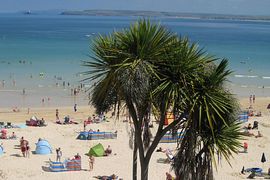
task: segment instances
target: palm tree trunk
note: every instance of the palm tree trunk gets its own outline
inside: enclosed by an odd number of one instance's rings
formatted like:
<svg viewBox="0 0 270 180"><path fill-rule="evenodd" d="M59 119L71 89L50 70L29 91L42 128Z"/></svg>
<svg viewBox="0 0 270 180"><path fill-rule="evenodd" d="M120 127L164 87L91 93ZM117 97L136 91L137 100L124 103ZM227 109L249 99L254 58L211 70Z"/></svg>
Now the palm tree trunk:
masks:
<svg viewBox="0 0 270 180"><path fill-rule="evenodd" d="M148 180L148 176L149 162L150 158L149 160L144 158L144 160L145 161L141 162L141 180Z"/></svg>
<svg viewBox="0 0 270 180"><path fill-rule="evenodd" d="M137 145L136 140L134 140L133 155L133 180L137 180L137 157L138 149Z"/></svg>

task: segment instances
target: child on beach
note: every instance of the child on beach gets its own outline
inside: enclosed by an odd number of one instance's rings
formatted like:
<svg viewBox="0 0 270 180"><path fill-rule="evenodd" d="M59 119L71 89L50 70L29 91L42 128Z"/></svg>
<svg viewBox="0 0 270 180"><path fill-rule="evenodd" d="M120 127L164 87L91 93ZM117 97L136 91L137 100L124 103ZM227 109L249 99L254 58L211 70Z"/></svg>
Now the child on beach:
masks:
<svg viewBox="0 0 270 180"><path fill-rule="evenodd" d="M92 171L93 169L93 165L95 160L93 156L91 155L89 155L89 170Z"/></svg>
<svg viewBox="0 0 270 180"><path fill-rule="evenodd" d="M60 148L60 146L57 150L56 148L56 161L60 161L59 162L61 161L62 152Z"/></svg>

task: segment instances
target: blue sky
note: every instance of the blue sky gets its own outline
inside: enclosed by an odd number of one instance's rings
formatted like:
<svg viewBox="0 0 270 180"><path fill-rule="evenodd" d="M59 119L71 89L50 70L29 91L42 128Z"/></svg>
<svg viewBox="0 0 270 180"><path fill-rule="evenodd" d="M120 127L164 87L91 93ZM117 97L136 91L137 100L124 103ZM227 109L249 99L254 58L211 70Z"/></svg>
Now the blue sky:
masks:
<svg viewBox="0 0 270 180"><path fill-rule="evenodd" d="M270 15L270 0L0 0L0 12L9 12L31 10L49 10L53 9L70 10L98 9L126 10L144 10L161 11L182 12L205 13L232 14L260 15Z"/></svg>

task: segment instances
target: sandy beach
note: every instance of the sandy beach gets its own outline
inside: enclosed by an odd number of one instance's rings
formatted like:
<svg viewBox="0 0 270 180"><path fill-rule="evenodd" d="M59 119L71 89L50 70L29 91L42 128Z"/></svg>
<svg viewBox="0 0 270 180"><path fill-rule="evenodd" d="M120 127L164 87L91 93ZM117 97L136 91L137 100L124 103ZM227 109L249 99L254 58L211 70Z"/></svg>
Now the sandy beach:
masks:
<svg viewBox="0 0 270 180"><path fill-rule="evenodd" d="M95 124L91 124L86 127L87 130L91 129L96 130L113 132L117 130L118 134L117 139L101 140L77 140L78 132L83 131L83 121L90 115L94 114L94 109L89 106L79 106L77 112L74 112L73 107L57 107L59 110L59 115L62 120L67 115L80 124L60 125L55 123L55 107L47 107L31 108L29 115L26 108L20 109L20 112L14 112L9 108L4 108L0 109L0 120L6 122L12 122L12 124L25 124L25 120L28 120L32 116L43 117L48 125L45 127L40 127L14 128L8 129L8 136L14 131L18 138L15 140L0 140L4 147L4 154L0 156L1 161L0 166L0 179L8 179L12 180L21 179L34 180L38 179L42 180L49 179L57 180L66 179L96 179L92 176L115 174L126 180L132 179L132 151L129 147L129 134L130 127L129 123L123 123L124 117L122 117L118 120L110 118L111 114L107 114L109 122ZM242 141L248 143L248 153L233 154L234 158L231 161L231 167L223 158L218 166L217 171L214 172L215 178L219 180L226 179L245 179L249 174L242 175L240 172L243 166L246 168L258 167L263 168L263 172L267 172L270 166L270 162L268 161L270 148L270 129L269 113L266 108L270 100L270 98L256 98L256 102L252 105L254 109L262 112L262 117L251 117L247 123L243 124L244 127L248 123L252 124L255 120L259 122L259 129L264 136L259 138L251 137L247 137ZM54 160L56 159L55 149L61 147L63 155L62 160L73 157L78 152L82 157L82 171L56 172L52 172L48 171L49 163L49 159ZM24 158L16 145L19 145L19 140L22 136L29 141L30 145L31 151L35 151L35 143L41 138L48 140L53 149L53 153L49 155L42 155L30 154L30 158ZM150 163L149 176L149 180L160 180L165 179L165 173L171 171L170 164L157 163L157 159L166 158L165 153L154 152ZM96 157L93 171L89 171L88 156L84 155L91 149L89 148L101 142L105 148L110 145L115 155L107 157ZM243 110L249 106L249 98L239 100ZM176 145L163 143L158 147L174 149ZM263 165L261 162L261 156L264 151L267 160ZM256 135L258 130L250 130Z"/></svg>
<svg viewBox="0 0 270 180"><path fill-rule="evenodd" d="M9 109L0 109L0 117L1 121L6 121L11 122L14 124L22 124L33 115L46 119L48 126L44 127L28 127L24 129L14 128L8 130L9 136L13 131L19 138L16 140L0 140L3 144L5 153L1 156L1 162L6 162L0 164L0 171L1 169L0 179L34 179L51 179L55 180L59 179L96 179L92 176L105 175L110 175L115 174L126 180L131 179L132 167L132 151L129 147L129 139L128 132L130 128L128 123L122 123L123 119L117 120L109 118L110 122L88 125L87 130L91 129L95 130L100 129L100 131L118 131L118 135L117 139L105 140L95 140L91 141L77 140L78 133L83 129L83 122L88 116L93 114L94 110L86 106L84 107L78 107L78 111L76 113L73 111L73 107L64 107L58 108L60 118L67 114L78 123L80 124L62 125L54 123L55 119L55 108L32 108L30 112L31 115L27 114L27 109L21 109L21 112L13 112ZM61 147L63 155L62 159L71 158L78 153L82 156L82 170L78 172L47 172L46 167L49 167L48 161L57 159L56 158L55 148ZM19 140L22 136L30 142L31 151L35 151L35 143L41 138L48 140L53 149L53 153L49 155L36 155L31 153L29 158L24 158L16 145L19 145ZM88 157L85 155L93 145L99 144L97 143L102 143L106 149L109 144L112 148L114 155L107 157L96 157L93 171L89 172ZM165 179L165 173L170 170L170 165L168 164L157 163L157 159L166 157L165 153L154 153L151 162L150 175L150 179ZM167 145L163 143L162 147L166 147L175 148L174 144Z"/></svg>

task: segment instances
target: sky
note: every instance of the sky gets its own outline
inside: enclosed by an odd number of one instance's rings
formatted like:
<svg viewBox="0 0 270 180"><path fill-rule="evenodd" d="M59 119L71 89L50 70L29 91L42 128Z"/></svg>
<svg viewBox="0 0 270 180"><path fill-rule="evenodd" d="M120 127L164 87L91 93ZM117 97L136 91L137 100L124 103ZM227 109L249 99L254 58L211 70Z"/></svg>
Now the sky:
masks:
<svg viewBox="0 0 270 180"><path fill-rule="evenodd" d="M270 0L0 0L0 12L10 12L42 10L75 10L96 9L119 10L146 10L155 11L178 12L205 13L229 14L258 15L270 15Z"/></svg>

